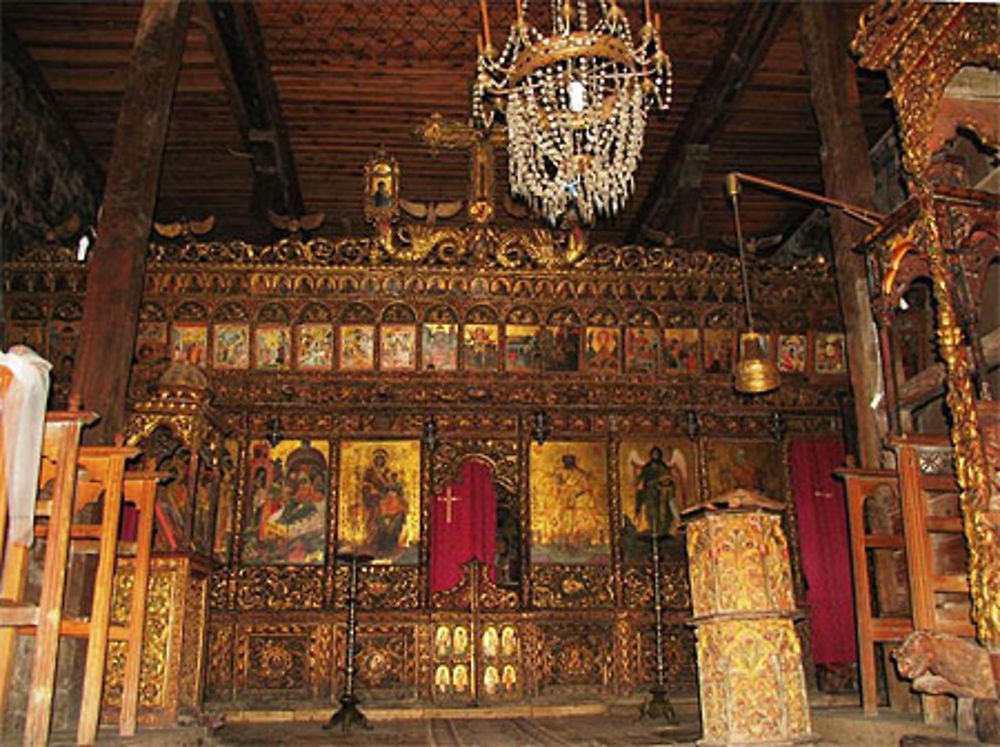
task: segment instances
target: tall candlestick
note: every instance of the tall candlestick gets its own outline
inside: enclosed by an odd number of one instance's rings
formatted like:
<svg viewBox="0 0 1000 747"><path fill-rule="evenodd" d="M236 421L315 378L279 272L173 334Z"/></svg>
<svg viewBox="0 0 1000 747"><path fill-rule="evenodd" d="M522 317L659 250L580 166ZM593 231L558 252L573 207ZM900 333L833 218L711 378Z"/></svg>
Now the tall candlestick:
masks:
<svg viewBox="0 0 1000 747"><path fill-rule="evenodd" d="M487 50L493 45L491 44L490 25L488 11L488 4L487 0L480 0L480 5L483 28L483 36Z"/></svg>
<svg viewBox="0 0 1000 747"><path fill-rule="evenodd" d="M660 542L667 536L661 533L661 506L658 501L654 506L653 524L651 528L652 558L652 570L655 636L655 684L650 690L652 698L640 707L640 717L663 717L669 725L676 725L678 721L673 707L669 699L665 682L665 663L663 653L663 620L662 575L660 549Z"/></svg>
<svg viewBox="0 0 1000 747"><path fill-rule="evenodd" d="M359 700L354 692L355 677L356 673L357 633L358 571L359 564L371 562L372 556L346 552L337 555L337 560L351 564L347 598L347 618L345 650L345 682L344 691L339 700L341 706L322 728L331 729L339 723L345 733L354 725L367 729L373 728L366 717L358 707Z"/></svg>

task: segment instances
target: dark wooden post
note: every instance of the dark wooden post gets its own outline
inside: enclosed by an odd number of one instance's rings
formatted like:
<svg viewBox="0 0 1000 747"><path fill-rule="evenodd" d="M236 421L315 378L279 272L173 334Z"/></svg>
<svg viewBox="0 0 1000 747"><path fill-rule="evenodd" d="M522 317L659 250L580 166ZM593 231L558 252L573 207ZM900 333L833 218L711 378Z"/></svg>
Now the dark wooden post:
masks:
<svg viewBox="0 0 1000 747"><path fill-rule="evenodd" d="M807 2L800 5L804 54L811 81L811 99L822 141L821 156L825 192L827 196L863 206L873 206L875 183L864 127L862 123L854 62L850 59L845 16L839 3ZM862 224L839 212L830 212L830 227L840 303L845 324L850 381L854 396L861 466L868 468L879 467L882 449L880 428L871 402L880 388L878 352L863 257L851 250L866 234Z"/></svg>
<svg viewBox="0 0 1000 747"><path fill-rule="evenodd" d="M179 0L145 0L140 16L107 175L102 211L97 226L98 238L90 258L80 344L74 371L72 393L81 398L84 406L99 413L102 419L88 434L91 442L108 442L124 425L125 401L143 286L148 238L153 215L168 122L190 14L190 4Z"/></svg>

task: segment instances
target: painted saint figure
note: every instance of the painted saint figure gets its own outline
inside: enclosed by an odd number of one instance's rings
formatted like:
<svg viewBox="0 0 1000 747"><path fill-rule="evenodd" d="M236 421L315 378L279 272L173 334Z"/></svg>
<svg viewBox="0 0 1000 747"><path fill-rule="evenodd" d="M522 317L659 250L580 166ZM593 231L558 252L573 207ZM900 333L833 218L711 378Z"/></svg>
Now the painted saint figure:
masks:
<svg viewBox="0 0 1000 747"><path fill-rule="evenodd" d="M464 626L459 626L455 628L453 636L453 655L456 657L463 657L467 655L468 651L468 632Z"/></svg>
<svg viewBox="0 0 1000 747"><path fill-rule="evenodd" d="M590 474L579 466L575 455L571 453L562 455L561 468L556 470L552 477L556 505L561 509L561 520L557 529L555 540L571 547L584 547L588 545L602 545L607 543L603 524L599 518L603 510L591 480Z"/></svg>
<svg viewBox="0 0 1000 747"><path fill-rule="evenodd" d="M435 676L435 688L437 693L442 695L447 694L450 688L450 671L448 667L443 664L436 669Z"/></svg>
<svg viewBox="0 0 1000 747"><path fill-rule="evenodd" d="M454 691L459 694L465 693L468 688L468 672L467 668L464 664L460 664L454 667L452 679L454 686Z"/></svg>
<svg viewBox="0 0 1000 747"><path fill-rule="evenodd" d="M499 639L496 627L489 626L484 633L483 637L482 646L483 654L485 658L493 658L497 656L499 652Z"/></svg>
<svg viewBox="0 0 1000 747"><path fill-rule="evenodd" d="M657 534L676 534L680 523L679 504L684 504L686 485L686 464L682 453L678 449L674 449L669 462L664 461L662 448L653 445L649 453L649 459L638 469L634 484L636 488L632 519L637 528L646 527ZM629 459L637 468L640 462L638 455L634 454Z"/></svg>
<svg viewBox="0 0 1000 747"><path fill-rule="evenodd" d="M449 657L451 653L451 630L446 626L442 625L437 628L435 638L435 653L438 659L445 659Z"/></svg>
<svg viewBox="0 0 1000 747"><path fill-rule="evenodd" d="M381 179L376 182L376 188L372 195L372 203L377 208L382 208L389 207L392 202L392 197L389 192L386 180Z"/></svg>

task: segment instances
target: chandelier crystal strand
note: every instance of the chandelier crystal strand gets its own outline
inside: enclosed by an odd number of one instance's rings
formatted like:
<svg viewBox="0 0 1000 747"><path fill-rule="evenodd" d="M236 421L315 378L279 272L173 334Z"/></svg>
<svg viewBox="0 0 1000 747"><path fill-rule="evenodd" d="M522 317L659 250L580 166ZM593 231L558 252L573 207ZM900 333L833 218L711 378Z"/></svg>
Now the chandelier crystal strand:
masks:
<svg viewBox="0 0 1000 747"><path fill-rule="evenodd" d="M634 175L640 160L649 108L668 109L673 82L670 61L662 46L659 15L652 15L647 1L645 22L634 40L627 18L615 0L598 0L595 13L590 14L587 0L551 0L552 35L545 36L524 20L527 3L518 3L518 12L501 53L492 49L486 3L482 3L484 34L480 39L477 75L472 94L473 117L480 126L490 128L498 111L503 113L507 126L511 191L554 225L572 208L583 223L592 223L597 216L610 216L620 211L634 190Z"/></svg>

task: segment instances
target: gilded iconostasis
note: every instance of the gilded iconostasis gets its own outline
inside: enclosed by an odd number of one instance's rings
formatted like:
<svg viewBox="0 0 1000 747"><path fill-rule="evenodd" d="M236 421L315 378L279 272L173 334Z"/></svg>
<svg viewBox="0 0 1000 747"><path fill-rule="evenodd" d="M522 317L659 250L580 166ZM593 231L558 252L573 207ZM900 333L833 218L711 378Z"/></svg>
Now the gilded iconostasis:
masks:
<svg viewBox="0 0 1000 747"><path fill-rule="evenodd" d="M840 394L846 387L842 334L830 272L825 267L759 268L751 274L759 326L783 378L779 391L756 399L734 393L731 373L743 335L739 269L735 260L666 248L592 247L584 257L562 258L560 233L409 228L386 243L368 239L289 241L259 248L238 242L152 245L129 394L147 448L173 477L162 489L157 551L209 558L204 696L208 702L322 701L340 688L348 570L337 554L359 553L373 558L360 575L359 688L365 698L460 703L633 693L649 685L653 667L651 537L662 536L666 668L674 689L693 693L695 677L682 511L737 486L788 501L788 443L840 434ZM55 362L54 395L64 396L80 318L81 269L55 258L8 263L8 338L46 349ZM452 589L433 585L438 561L471 533L482 568L451 569ZM177 405L162 385L181 365L206 393ZM211 410L213 440L189 420L198 408ZM168 429L170 449L153 448L158 424ZM797 541L794 510L783 518L794 546Z"/></svg>

